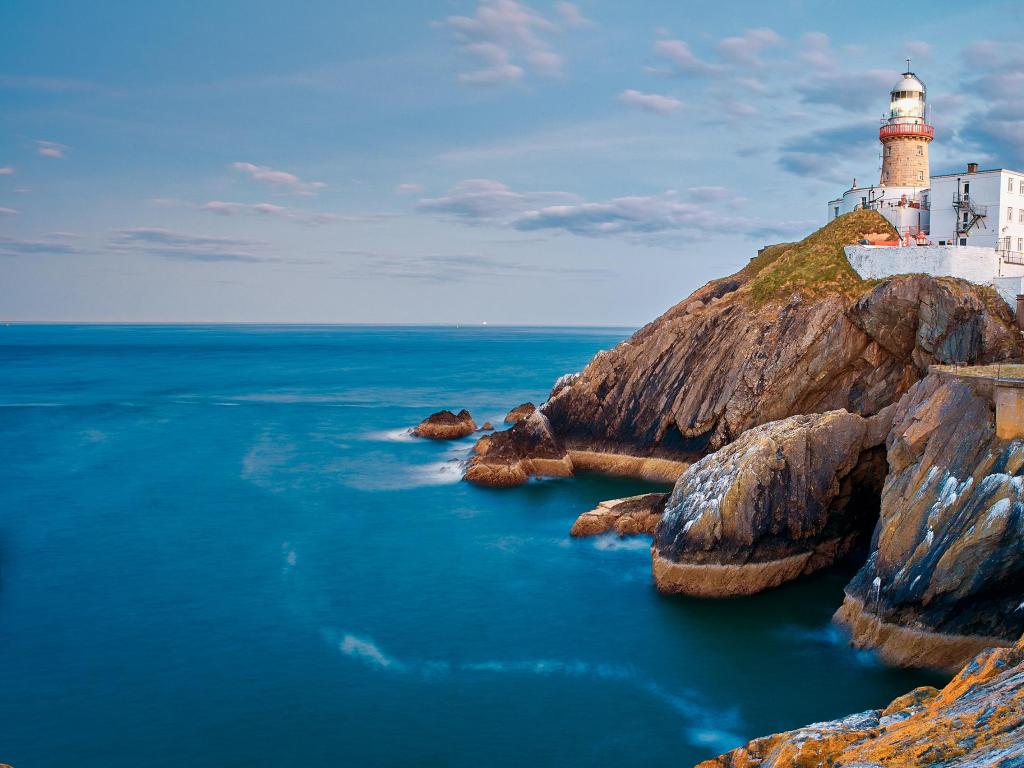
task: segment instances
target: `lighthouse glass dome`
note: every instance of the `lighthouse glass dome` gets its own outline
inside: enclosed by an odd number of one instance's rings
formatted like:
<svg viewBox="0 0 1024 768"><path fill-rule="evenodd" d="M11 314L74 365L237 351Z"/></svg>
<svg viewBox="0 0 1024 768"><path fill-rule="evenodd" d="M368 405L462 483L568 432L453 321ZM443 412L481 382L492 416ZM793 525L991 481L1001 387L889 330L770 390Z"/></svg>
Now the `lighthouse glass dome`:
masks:
<svg viewBox="0 0 1024 768"><path fill-rule="evenodd" d="M903 79L894 86L891 92L891 108L890 119L903 120L916 122L925 120L926 114L925 87L913 73L908 72L903 74Z"/></svg>

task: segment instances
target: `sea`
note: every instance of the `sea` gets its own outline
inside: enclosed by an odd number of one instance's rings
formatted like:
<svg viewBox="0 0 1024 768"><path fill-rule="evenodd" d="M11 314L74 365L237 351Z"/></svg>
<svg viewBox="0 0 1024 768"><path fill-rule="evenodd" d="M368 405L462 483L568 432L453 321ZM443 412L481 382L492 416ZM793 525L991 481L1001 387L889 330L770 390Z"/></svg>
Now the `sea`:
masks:
<svg viewBox="0 0 1024 768"><path fill-rule="evenodd" d="M868 653L852 649L830 621L850 571L833 571L756 597L714 601L662 596L652 587L648 537L571 539L568 532L576 516L604 500L660 488L640 481L585 475L502 490L481 489L460 481L474 438L438 443L409 436L410 427L439 408L461 409L499 427L506 410L524 401L542 402L555 379L629 336L630 329L456 327L19 325L0 326L0 761L18 768L421 766L566 766L692 765L755 737L880 706L919 684L942 684L935 674L888 669Z"/></svg>

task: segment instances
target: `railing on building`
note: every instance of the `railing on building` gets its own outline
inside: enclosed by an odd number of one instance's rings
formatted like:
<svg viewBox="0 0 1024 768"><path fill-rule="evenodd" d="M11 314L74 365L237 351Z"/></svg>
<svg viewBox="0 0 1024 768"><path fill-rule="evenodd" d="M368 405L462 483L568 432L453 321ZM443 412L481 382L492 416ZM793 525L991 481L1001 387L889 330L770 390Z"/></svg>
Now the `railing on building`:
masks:
<svg viewBox="0 0 1024 768"><path fill-rule="evenodd" d="M1012 249L1012 242L1010 237L1005 237L998 240L997 250L1000 259L1006 263L1018 265L1024 265L1024 252Z"/></svg>
<svg viewBox="0 0 1024 768"><path fill-rule="evenodd" d="M892 123L880 126L879 135L880 139L901 136L925 137L933 140L935 131L934 126L921 123Z"/></svg>

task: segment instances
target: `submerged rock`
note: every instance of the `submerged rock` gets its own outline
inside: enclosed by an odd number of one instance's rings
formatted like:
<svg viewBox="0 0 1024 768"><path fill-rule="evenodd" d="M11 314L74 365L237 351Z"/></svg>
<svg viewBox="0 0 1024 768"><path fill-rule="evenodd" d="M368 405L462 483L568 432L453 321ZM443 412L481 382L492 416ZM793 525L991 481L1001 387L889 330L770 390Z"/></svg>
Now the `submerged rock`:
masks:
<svg viewBox="0 0 1024 768"><path fill-rule="evenodd" d="M662 516L668 497L668 493L650 493L641 495L601 502L595 509L584 513L579 516L570 530L570 535L575 537L594 536L613 530L621 536L641 534L652 535Z"/></svg>
<svg viewBox="0 0 1024 768"><path fill-rule="evenodd" d="M503 420L507 424L515 424L529 417L536 410L536 406L531 402L527 402L517 406L509 411Z"/></svg>
<svg viewBox="0 0 1024 768"><path fill-rule="evenodd" d="M464 409L457 414L449 410L443 410L433 414L419 424L411 433L416 436L433 439L455 439L465 437L476 431L476 425L468 411Z"/></svg>
<svg viewBox="0 0 1024 768"><path fill-rule="evenodd" d="M893 700L885 709L872 710L833 721L813 724L796 730L756 739L743 747L701 764L696 768L814 768L818 766L890 768L923 768L930 766L965 768L976 766L1019 766L1024 764L1024 639L1011 648L990 649L977 656L941 691L925 686Z"/></svg>
<svg viewBox="0 0 1024 768"><path fill-rule="evenodd" d="M902 665L956 667L985 646L1012 643L1024 630L1024 441L996 438L991 382L935 372L917 385L896 406L892 429L887 440L889 472L882 496L880 517L869 559L846 589L846 599L836 618L851 628L855 645L877 648L888 662Z"/></svg>
<svg viewBox="0 0 1024 768"><path fill-rule="evenodd" d="M888 430L888 410L871 419L843 411L792 417L748 430L738 440L694 464L679 478L656 532L652 552L654 579L660 591L710 597L754 594L833 564L866 538L877 517L877 497L885 473L883 453L878 449Z"/></svg>

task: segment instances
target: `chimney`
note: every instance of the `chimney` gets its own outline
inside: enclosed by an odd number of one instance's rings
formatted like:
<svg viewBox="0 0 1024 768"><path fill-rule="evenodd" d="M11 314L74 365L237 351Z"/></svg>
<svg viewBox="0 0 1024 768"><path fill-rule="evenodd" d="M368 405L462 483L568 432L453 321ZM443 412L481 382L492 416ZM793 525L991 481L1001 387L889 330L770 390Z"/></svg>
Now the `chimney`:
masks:
<svg viewBox="0 0 1024 768"><path fill-rule="evenodd" d="M978 163L972 163L967 163L967 173L978 173Z"/></svg>

